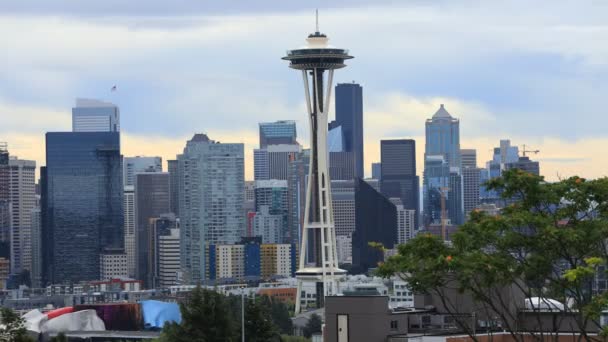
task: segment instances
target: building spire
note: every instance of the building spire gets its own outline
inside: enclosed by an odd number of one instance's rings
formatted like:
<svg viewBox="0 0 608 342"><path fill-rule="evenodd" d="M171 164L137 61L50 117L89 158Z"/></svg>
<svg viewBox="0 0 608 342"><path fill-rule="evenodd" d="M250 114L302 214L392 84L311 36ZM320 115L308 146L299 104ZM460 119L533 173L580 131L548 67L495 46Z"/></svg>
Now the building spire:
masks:
<svg viewBox="0 0 608 342"><path fill-rule="evenodd" d="M318 33L320 32L319 29L318 11L318 7L316 10L316 31L314 31Z"/></svg>

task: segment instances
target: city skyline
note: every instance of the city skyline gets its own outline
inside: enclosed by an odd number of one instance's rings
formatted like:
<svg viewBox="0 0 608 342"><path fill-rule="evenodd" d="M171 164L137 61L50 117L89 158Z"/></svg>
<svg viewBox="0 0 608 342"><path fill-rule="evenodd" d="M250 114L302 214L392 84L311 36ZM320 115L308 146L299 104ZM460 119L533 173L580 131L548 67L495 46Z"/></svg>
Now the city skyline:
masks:
<svg viewBox="0 0 608 342"><path fill-rule="evenodd" d="M44 165L44 132L70 130L70 109L76 97L90 97L114 103L121 109L122 155L160 155L166 161L174 158L194 132L206 132L222 142L245 143L246 179L253 179L252 152L257 143L257 122L296 120L301 144L308 146L307 124L300 116L304 106L295 76L283 71L277 57L313 27L312 6L278 4L267 0L263 5L229 8L180 3L169 14L160 13L161 3L153 2L136 14L133 8L103 4L77 7L64 2L46 12L39 2L35 11L25 4L3 4L0 27L21 32L19 43L9 37L2 38L8 53L0 84L1 141L8 141L11 154ZM490 150L500 138L511 139L516 146L525 144L541 151L535 158L543 164L542 173L551 180L576 174L586 177L601 177L608 165L599 148L608 141L601 133L604 119L599 110L606 87L606 52L593 42L605 34L603 19L608 9L603 5L570 7L552 3L552 13L528 4L524 13L518 11L524 2L479 5L466 1L455 4L440 2L436 5L379 3L371 7L343 2L334 3L333 8L320 8L320 27L359 56L350 70L336 76L336 83L359 82L364 89L365 175L371 175L370 163L379 161L381 139L401 138L414 139L422 146L425 120L442 104L462 122L461 148L476 148L480 163L491 158ZM261 67L247 70L233 57L262 43L268 45L249 56ZM381 46L390 53L390 63L377 63ZM260 39L269 32L286 32L272 40ZM416 159L423 161L420 148ZM417 174L423 173L419 162Z"/></svg>

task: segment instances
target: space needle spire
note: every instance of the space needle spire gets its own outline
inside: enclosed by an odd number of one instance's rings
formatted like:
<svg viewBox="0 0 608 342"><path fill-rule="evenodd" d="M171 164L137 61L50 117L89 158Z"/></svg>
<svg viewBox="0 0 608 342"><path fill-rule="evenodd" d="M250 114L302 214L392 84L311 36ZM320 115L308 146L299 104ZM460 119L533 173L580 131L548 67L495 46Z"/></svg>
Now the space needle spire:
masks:
<svg viewBox="0 0 608 342"><path fill-rule="evenodd" d="M345 60L354 58L348 54L348 50L333 47L328 44L328 37L318 30L318 9L316 15L316 31L306 39L307 44L300 48L288 51L282 59L290 62L289 67L301 71L304 83L306 108L310 123L311 145L311 152L303 228L301 242L299 263L296 275L297 281L296 314L302 311L301 296L303 283L315 283L317 308L323 307L325 297L338 294L338 282L347 273L338 267L335 230L331 198L331 186L328 169L327 126L334 70L345 67Z"/></svg>

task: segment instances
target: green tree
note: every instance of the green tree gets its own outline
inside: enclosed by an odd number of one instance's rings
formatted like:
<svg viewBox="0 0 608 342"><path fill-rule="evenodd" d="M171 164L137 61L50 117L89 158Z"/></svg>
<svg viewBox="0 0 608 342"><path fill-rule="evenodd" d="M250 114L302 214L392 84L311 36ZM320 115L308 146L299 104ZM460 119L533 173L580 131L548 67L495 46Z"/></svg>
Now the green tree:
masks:
<svg viewBox="0 0 608 342"><path fill-rule="evenodd" d="M321 317L317 314L316 313L311 315L306 325L303 330L304 336L307 338L311 338L312 335L316 333L321 333L322 331L322 321Z"/></svg>
<svg viewBox="0 0 608 342"><path fill-rule="evenodd" d="M540 297L541 301L551 298L570 303L560 315L573 315L583 338L588 339L587 328L591 324L598 324L599 315L608 305L608 294L593 294L590 285L595 275L607 269L608 213L608 179L586 180L575 176L549 184L541 177L515 169L504 173L503 177L488 181L487 187L500 193L507 204L498 215L492 216L479 212L472 212L469 220L453 235L451 244L447 244L435 236L423 233L398 248L398 253L379 267L379 274L386 277L396 275L406 280L414 292L436 296L458 324L475 340L475 335L469 320L458 316L458 304L451 301L454 293L470 295L480 311L499 320L501 327L509 332L516 341L523 341L524 337L517 332L517 313L509 299L514 291L530 301L532 297ZM537 338L544 339L545 335L556 335L550 328L548 332L530 333ZM540 324L540 314L537 310L536 318Z"/></svg>
<svg viewBox="0 0 608 342"><path fill-rule="evenodd" d="M245 322L246 340L250 342L255 342L278 341L280 338L277 326L274 323L270 312L271 304L267 295L253 299L247 299L246 303Z"/></svg>
<svg viewBox="0 0 608 342"><path fill-rule="evenodd" d="M270 306L270 311L272 319L274 323L282 334L293 334L293 323L291 319L290 312L290 308L286 304L279 300L266 297L265 303Z"/></svg>
<svg viewBox="0 0 608 342"><path fill-rule="evenodd" d="M55 337L54 337L49 341L52 342L68 342L67 336L62 332L61 332Z"/></svg>
<svg viewBox="0 0 608 342"><path fill-rule="evenodd" d="M183 342L189 341L200 342L224 342L237 341L237 330L232 322L228 304L224 296L215 291L203 289L199 286L193 290L188 299L184 302L180 303L180 309L182 316L182 321L180 324L174 323L169 323L164 326L159 341Z"/></svg>
<svg viewBox="0 0 608 342"><path fill-rule="evenodd" d="M10 308L2 307L0 310L0 316L2 325L0 328L0 341L15 342L32 342L35 340L28 336L24 320Z"/></svg>

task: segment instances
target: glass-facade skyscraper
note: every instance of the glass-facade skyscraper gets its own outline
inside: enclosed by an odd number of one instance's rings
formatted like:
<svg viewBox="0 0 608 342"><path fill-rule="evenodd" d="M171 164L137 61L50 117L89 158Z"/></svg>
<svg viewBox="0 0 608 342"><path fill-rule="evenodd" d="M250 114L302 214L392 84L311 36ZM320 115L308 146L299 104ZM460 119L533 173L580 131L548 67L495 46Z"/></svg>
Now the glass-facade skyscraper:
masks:
<svg viewBox="0 0 608 342"><path fill-rule="evenodd" d="M445 197L446 215L451 221L452 225L462 224L464 215L463 200L460 146L459 120L452 117L442 103L431 119L426 120L426 135L423 188L424 226L441 223L442 213L441 203L442 193Z"/></svg>
<svg viewBox="0 0 608 342"><path fill-rule="evenodd" d="M358 83L348 83L338 84L335 88L335 102L336 120L329 125L332 129L341 125L344 136L344 152L353 152L354 166L354 177L364 179L364 151L363 128L363 107L362 88Z"/></svg>
<svg viewBox="0 0 608 342"><path fill-rule="evenodd" d="M431 119L426 120L426 125L425 136L426 140L425 149L425 156L436 155L442 155L448 163L450 167L461 167L460 148L459 120L452 117L442 103L440 107Z"/></svg>
<svg viewBox="0 0 608 342"><path fill-rule="evenodd" d="M296 125L295 121L282 120L282 121L259 123L259 145L262 150L269 145L296 144L297 140Z"/></svg>
<svg viewBox="0 0 608 342"><path fill-rule="evenodd" d="M72 132L120 132L120 115L119 108L114 104L93 99L84 99L80 98L76 100L76 106L72 110Z"/></svg>
<svg viewBox="0 0 608 342"><path fill-rule="evenodd" d="M178 155L179 192L180 232L180 242L182 247L181 264L185 283L195 284L208 278L204 251L210 244L236 244L246 232L246 224L244 208L244 145L240 143L221 143L211 140L204 134L196 134L187 143L182 154Z"/></svg>
<svg viewBox="0 0 608 342"><path fill-rule="evenodd" d="M135 177L137 173L148 172L162 172L162 157L156 156L137 156L135 157L124 157L123 162L123 176L124 186L133 186L135 183Z"/></svg>
<svg viewBox="0 0 608 342"><path fill-rule="evenodd" d="M395 205L388 199L374 189L371 185L360 179L355 179L355 229L352 240L352 251L353 265L358 272L367 272L368 269L377 267L379 262L384 261L384 256L382 251L369 245L370 242L377 242L382 243L385 248L392 249L397 242L397 210Z"/></svg>
<svg viewBox="0 0 608 342"><path fill-rule="evenodd" d="M123 249L123 182L119 132L55 132L46 134L46 167L41 171L43 248L45 279L50 283L66 283L100 279L100 254Z"/></svg>
<svg viewBox="0 0 608 342"><path fill-rule="evenodd" d="M381 165L380 186L382 194L388 198L399 198L402 204L405 209L414 210L419 214L419 179L416 173L416 151L415 140L409 139L398 139L394 140L381 140Z"/></svg>

